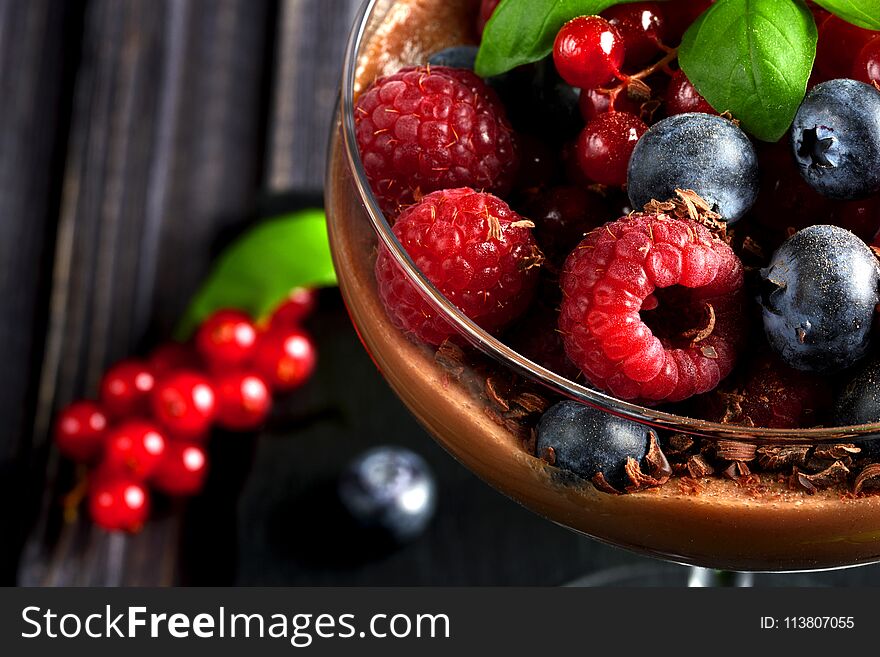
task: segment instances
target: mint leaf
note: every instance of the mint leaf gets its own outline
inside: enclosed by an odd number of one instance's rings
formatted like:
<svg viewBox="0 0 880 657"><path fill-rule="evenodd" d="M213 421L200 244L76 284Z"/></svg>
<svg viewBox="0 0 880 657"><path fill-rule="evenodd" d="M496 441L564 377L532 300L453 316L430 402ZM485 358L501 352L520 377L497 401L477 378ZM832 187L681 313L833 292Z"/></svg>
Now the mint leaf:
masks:
<svg viewBox="0 0 880 657"><path fill-rule="evenodd" d="M336 279L330 253L324 212L317 209L311 209L267 220L253 228L233 243L220 255L207 279L193 298L175 333L179 340L186 340L199 324L214 311L224 308L237 308L257 318L267 315L296 287L319 287L335 285Z"/></svg>
<svg viewBox="0 0 880 657"><path fill-rule="evenodd" d="M816 51L817 29L810 11L803 2L788 0L718 0L686 32L679 50L679 64L696 88L717 111L729 111L745 130L761 140L776 141L783 135L790 125L804 96Z"/></svg>
<svg viewBox="0 0 880 657"><path fill-rule="evenodd" d="M872 30L880 30L880 2L876 0L815 0L816 4L820 6L844 20L860 27Z"/></svg>
<svg viewBox="0 0 880 657"><path fill-rule="evenodd" d="M482 77L489 77L506 72L518 66L540 60L551 53L556 35L565 23L578 16L598 14L609 6L633 2L638 0L502 0L486 25L475 64L475 72Z"/></svg>

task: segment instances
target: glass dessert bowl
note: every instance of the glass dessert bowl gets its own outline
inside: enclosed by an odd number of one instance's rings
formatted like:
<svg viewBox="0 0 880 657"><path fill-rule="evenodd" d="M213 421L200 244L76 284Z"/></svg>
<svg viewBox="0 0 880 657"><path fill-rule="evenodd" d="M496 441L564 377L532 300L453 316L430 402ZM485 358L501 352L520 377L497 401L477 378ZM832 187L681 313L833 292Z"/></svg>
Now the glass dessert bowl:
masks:
<svg viewBox="0 0 880 657"><path fill-rule="evenodd" d="M782 571L823 569L868 563L880 559L880 496L856 494L838 484L792 486L790 471L783 476L771 468L750 472L748 462L784 460L784 447L817 446L825 456L838 445L868 438L880 429L877 425L787 430L746 427L709 422L629 403L592 389L529 360L499 338L481 329L435 289L403 249L374 198L362 164L355 135L354 101L368 83L405 65L424 64L429 54L449 46L472 42L472 1L437 2L412 0L365 2L347 46L341 100L332 134L326 184L326 203L330 240L342 295L361 340L388 382L414 415L451 454L495 488L546 518L596 539L640 553L698 566L739 571ZM624 494L605 493L588 481L567 475L534 454L534 426L550 405L566 397L652 428L663 439L664 449L675 473L663 483ZM375 262L380 245L432 309L454 328L455 337L438 347L420 343L397 328L387 314L377 290ZM730 476L708 476L690 459L704 444L729 457ZM662 459L653 462L656 476L663 474Z"/></svg>

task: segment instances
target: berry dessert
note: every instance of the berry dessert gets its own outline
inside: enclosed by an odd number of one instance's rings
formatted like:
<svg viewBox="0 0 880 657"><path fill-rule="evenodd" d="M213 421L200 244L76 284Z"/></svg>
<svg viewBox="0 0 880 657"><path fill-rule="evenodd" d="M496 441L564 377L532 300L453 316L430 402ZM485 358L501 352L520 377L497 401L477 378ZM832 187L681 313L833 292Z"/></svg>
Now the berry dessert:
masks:
<svg viewBox="0 0 880 657"><path fill-rule="evenodd" d="M699 565L744 570L808 569L880 560L880 553L880 404L876 404L880 207L877 67L880 19L840 7L832 13L800 0L603 3L601 14L578 13L579 3L530 3L526 0L399 0L367 13L343 78L343 109L331 149L326 195L330 240L342 293L363 342L395 391L444 447L494 486L557 522L618 545ZM745 25L758 39L729 38Z"/></svg>

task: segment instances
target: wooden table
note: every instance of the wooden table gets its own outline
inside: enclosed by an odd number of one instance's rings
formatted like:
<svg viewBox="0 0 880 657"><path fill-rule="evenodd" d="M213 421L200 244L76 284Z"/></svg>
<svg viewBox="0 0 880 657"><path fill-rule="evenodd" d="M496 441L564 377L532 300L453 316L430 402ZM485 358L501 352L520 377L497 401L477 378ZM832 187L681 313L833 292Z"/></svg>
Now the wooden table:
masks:
<svg viewBox="0 0 880 657"><path fill-rule="evenodd" d="M5 511L0 536L0 582L37 585L298 584L558 584L595 569L645 561L575 535L532 514L494 492L451 459L425 435L386 386L360 346L335 291L326 292L311 327L319 340L321 368L312 383L280 404L267 430L256 436L217 434L210 445L213 469L205 492L185 506L159 508L141 535L129 537L97 531L85 520L63 523L57 501L75 480L71 465L58 458L48 439L53 411L76 397L94 395L102 371L115 360L145 351L168 334L221 246L259 217L295 204L320 202L326 140L335 99L344 40L357 4L354 0L3 0L0 4L0 360L4 367L0 405L0 493ZM341 519L332 501L333 478L347 459L370 445L402 443L425 455L438 475L441 498L437 519L423 538L400 550L364 543ZM823 582L880 581L877 568L824 576Z"/></svg>

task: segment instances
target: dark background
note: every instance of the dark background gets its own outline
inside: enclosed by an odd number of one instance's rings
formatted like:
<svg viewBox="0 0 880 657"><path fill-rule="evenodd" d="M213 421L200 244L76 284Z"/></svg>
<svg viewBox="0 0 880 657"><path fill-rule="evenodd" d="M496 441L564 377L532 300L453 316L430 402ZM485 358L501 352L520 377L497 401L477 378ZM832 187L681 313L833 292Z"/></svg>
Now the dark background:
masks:
<svg viewBox="0 0 880 657"><path fill-rule="evenodd" d="M71 465L58 458L48 439L54 410L78 397L94 395L102 372L114 361L143 352L168 336L220 246L262 216L320 201L325 155L345 39L358 2L349 0L0 0L0 403L0 583L38 585L238 584L243 585L559 584L606 567L653 563L580 537L526 511L489 488L451 459L421 430L384 383L358 341L335 290L326 291L310 327L318 338L320 369L312 382L279 405L268 428L259 435L217 434L211 442L212 473L204 493L186 506L160 506L140 536L113 535L94 529L86 519L66 525L61 518L58 500L76 481ZM348 528L333 503L333 480L345 461L367 447L383 443L406 444L426 457L439 477L440 501L437 518L424 537L394 551ZM880 583L877 567L815 576L817 583Z"/></svg>

